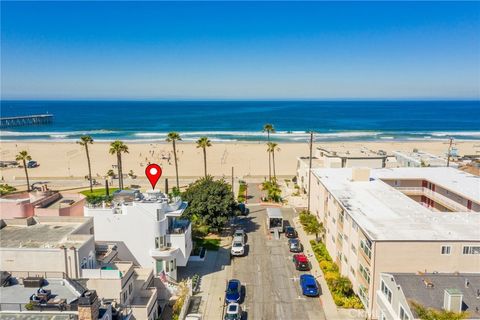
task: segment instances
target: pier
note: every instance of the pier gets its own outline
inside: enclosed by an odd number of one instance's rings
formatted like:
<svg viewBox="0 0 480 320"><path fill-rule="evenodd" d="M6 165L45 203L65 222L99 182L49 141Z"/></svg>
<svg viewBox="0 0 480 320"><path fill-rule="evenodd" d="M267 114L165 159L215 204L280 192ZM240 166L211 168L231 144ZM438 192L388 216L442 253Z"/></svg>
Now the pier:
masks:
<svg viewBox="0 0 480 320"><path fill-rule="evenodd" d="M0 128L19 126L37 125L44 124L50 124L53 120L53 115L49 114L41 114L39 115L20 116L14 117L4 117L0 118Z"/></svg>

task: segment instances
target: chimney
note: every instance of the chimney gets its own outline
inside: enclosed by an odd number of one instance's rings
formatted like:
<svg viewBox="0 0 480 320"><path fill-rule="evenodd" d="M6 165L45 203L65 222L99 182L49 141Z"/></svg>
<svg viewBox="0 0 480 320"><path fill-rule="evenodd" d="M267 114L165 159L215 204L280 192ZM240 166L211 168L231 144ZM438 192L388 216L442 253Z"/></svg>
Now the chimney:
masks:
<svg viewBox="0 0 480 320"><path fill-rule="evenodd" d="M443 306L444 310L455 312L461 312L462 310L463 299L463 295L461 291L457 289L445 289L444 292L444 304Z"/></svg>
<svg viewBox="0 0 480 320"><path fill-rule="evenodd" d="M83 295L83 296L79 298L78 303L78 308L79 320L98 320L99 316L99 312L100 304L98 297L95 290L87 290Z"/></svg>
<svg viewBox="0 0 480 320"><path fill-rule="evenodd" d="M370 168L362 168L356 167L358 168L352 168L352 176L351 180L354 182L363 181L369 181L370 179Z"/></svg>

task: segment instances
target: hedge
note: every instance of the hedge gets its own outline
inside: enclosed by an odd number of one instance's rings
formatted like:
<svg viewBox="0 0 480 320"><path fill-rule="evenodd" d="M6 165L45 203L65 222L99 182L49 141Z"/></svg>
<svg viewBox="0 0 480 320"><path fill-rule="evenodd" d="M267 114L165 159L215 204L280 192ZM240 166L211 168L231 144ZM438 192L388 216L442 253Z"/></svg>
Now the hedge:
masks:
<svg viewBox="0 0 480 320"><path fill-rule="evenodd" d="M362 309L364 308L362 303L358 296L353 292L351 283L348 278L344 277L340 274L338 266L333 262L324 244L320 242L318 243L312 239L310 242L316 258L319 263L320 267L324 274L324 276L334 301L337 306L345 308Z"/></svg>

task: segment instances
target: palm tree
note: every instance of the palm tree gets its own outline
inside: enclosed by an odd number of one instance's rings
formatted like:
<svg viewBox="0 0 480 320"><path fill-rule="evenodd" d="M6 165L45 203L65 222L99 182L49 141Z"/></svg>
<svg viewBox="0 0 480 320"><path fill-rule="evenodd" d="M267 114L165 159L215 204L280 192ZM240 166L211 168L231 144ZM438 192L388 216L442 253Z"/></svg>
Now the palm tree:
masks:
<svg viewBox="0 0 480 320"><path fill-rule="evenodd" d="M119 181L119 188L123 190L123 178L122 163L122 159L121 154L124 153L129 153L128 146L123 143L122 141L117 140L113 142L110 145L109 153L113 155L114 154L116 154L117 158L117 162Z"/></svg>
<svg viewBox="0 0 480 320"><path fill-rule="evenodd" d="M273 176L275 181L276 181L276 177L275 160L275 150L277 151L281 150L278 148L278 144L273 142L268 142L267 145L267 151L271 157L272 161L271 162L273 166ZM270 162L269 163L270 165ZM270 178L271 180L271 177Z"/></svg>
<svg viewBox="0 0 480 320"><path fill-rule="evenodd" d="M197 140L197 148L201 148L203 149L204 163L204 174L206 178L207 176L207 163L206 152L206 148L211 146L211 141L207 138L209 137L204 136Z"/></svg>
<svg viewBox="0 0 480 320"><path fill-rule="evenodd" d="M80 141L77 141L78 144L85 147L85 150L87 159L89 175L90 192L94 191L93 190L92 185L91 164L89 153L88 144L92 144L93 143L93 139L92 137L88 135L85 135L80 137Z"/></svg>
<svg viewBox="0 0 480 320"><path fill-rule="evenodd" d="M265 124L263 128L263 132L267 132L267 140L269 144L270 142L270 133L274 133L275 131L274 126L271 124L267 124L269 123ZM269 158L269 178L271 181L271 156L270 152L268 152Z"/></svg>
<svg viewBox="0 0 480 320"><path fill-rule="evenodd" d="M16 156L16 161L23 161L23 165L27 182L27 190L29 193L30 189L30 186L28 173L27 166L27 161L33 160L32 159L30 155L29 155L27 151L23 150L25 151L20 151Z"/></svg>
<svg viewBox="0 0 480 320"><path fill-rule="evenodd" d="M176 141L178 141L182 140L179 134L180 133L174 132L169 132L166 139L167 142L172 142L174 156L176 175L176 181L177 189L179 189L179 185L178 166L176 148Z"/></svg>
<svg viewBox="0 0 480 320"><path fill-rule="evenodd" d="M311 234L315 234L316 239L317 243L319 239L318 237L319 233L323 235L325 231L324 226L323 228L323 223L319 222L314 216L309 214L313 218L308 221L304 226L304 229L306 233Z"/></svg>

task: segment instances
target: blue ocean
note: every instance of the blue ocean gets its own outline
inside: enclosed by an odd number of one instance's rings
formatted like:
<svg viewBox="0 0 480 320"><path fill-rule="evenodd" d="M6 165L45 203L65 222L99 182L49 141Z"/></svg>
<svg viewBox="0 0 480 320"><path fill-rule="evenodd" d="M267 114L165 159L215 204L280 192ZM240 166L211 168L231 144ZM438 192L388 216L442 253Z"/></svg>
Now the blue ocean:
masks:
<svg viewBox="0 0 480 320"><path fill-rule="evenodd" d="M271 139L283 142L307 141L308 137L307 131L313 130L317 141L363 141L386 140L437 140L452 137L459 140L473 140L480 139L480 101L9 101L3 100L1 104L1 116L5 117L48 113L54 115L52 124L3 128L0 132L2 141L13 140L73 141L85 134L89 134L97 141L110 141L116 139L144 142L151 141L164 141L166 133L173 131L180 132L184 141L194 141L200 136L206 135L213 141L260 141L265 139L265 134L261 131L264 123L272 123L277 131Z"/></svg>

